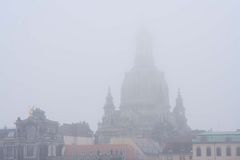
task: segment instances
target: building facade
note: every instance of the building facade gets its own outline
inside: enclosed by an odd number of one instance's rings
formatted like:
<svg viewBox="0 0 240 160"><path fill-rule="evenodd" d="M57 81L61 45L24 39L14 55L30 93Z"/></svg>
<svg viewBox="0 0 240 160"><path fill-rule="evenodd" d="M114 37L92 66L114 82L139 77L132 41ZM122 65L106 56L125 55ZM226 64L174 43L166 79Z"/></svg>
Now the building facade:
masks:
<svg viewBox="0 0 240 160"><path fill-rule="evenodd" d="M19 117L16 122L16 129L9 130L7 129L1 131L2 136L0 138L0 159L3 160L62 160L63 150L64 152L63 138L58 133L58 122L49 120L46 117L44 111L37 109L32 109L30 114L28 118L23 120L22 121Z"/></svg>
<svg viewBox="0 0 240 160"><path fill-rule="evenodd" d="M94 137L94 133L93 132L90 128L88 124L89 123L83 122L78 122L80 123L76 123L68 124L64 123L64 124L60 126L59 132L63 137L65 146L66 145L91 145L95 143Z"/></svg>
<svg viewBox="0 0 240 160"><path fill-rule="evenodd" d="M193 140L193 160L240 160L240 134L239 130L234 132L207 132L199 135L195 138Z"/></svg>

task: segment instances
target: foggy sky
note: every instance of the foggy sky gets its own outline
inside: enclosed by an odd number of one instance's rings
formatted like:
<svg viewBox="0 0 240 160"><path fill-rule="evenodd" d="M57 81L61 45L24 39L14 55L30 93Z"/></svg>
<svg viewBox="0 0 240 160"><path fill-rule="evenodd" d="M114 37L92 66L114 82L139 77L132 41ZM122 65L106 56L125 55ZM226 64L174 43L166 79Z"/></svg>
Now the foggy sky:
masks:
<svg viewBox="0 0 240 160"><path fill-rule="evenodd" d="M103 107L108 86L111 86L115 104L118 108L120 97L120 92L124 74L132 67L134 60L136 35L138 28L142 26L146 27L153 37L153 50L156 64L160 70L164 71L169 89L171 106L174 106L178 88L181 89L189 125L194 129L234 130L240 127L240 118L239 114L240 108L240 29L240 0L201 0L197 1L187 0L123 0L119 1L107 0L91 0L87 1L81 0L54 0L22 1L0 0L0 114L0 128L6 126L13 127L16 117L27 118L30 106L39 107L45 111L49 119L67 123L86 121L90 123L91 128L95 130L103 114Z"/></svg>

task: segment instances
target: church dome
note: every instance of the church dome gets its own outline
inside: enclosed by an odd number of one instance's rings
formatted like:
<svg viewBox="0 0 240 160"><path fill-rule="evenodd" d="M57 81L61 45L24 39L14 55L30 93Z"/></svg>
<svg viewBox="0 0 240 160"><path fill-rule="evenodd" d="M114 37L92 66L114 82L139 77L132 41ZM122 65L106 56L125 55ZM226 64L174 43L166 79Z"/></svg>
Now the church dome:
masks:
<svg viewBox="0 0 240 160"><path fill-rule="evenodd" d="M120 110L138 109L137 110L141 109L142 111L152 109L156 109L160 112L164 110L167 111L169 107L168 87L164 77L164 73L158 70L158 69L154 64L151 47L151 39L147 33L141 33L137 40L137 52L134 66L130 71L125 74L125 78L122 85L121 101Z"/></svg>

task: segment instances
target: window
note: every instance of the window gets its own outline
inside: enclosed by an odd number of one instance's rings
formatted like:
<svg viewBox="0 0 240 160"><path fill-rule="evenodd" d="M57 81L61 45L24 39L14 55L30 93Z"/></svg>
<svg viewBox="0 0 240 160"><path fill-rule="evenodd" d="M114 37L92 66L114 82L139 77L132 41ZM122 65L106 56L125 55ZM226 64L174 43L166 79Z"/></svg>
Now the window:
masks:
<svg viewBox="0 0 240 160"><path fill-rule="evenodd" d="M228 147L226 149L226 156L231 156L231 149L232 148Z"/></svg>
<svg viewBox="0 0 240 160"><path fill-rule="evenodd" d="M25 156L27 157L34 157L34 147L35 149L34 145L30 144L29 144L27 145L26 146Z"/></svg>
<svg viewBox="0 0 240 160"><path fill-rule="evenodd" d="M36 127L32 126L29 126L27 129L27 135L26 135L28 139L35 139L36 137Z"/></svg>
<svg viewBox="0 0 240 160"><path fill-rule="evenodd" d="M209 147L207 147L206 151L206 155L209 156L211 156L211 148Z"/></svg>
<svg viewBox="0 0 240 160"><path fill-rule="evenodd" d="M14 146L6 146L6 154L7 158L13 158L14 156Z"/></svg>
<svg viewBox="0 0 240 160"><path fill-rule="evenodd" d="M240 147L237 147L236 150L236 156L240 156Z"/></svg>
<svg viewBox="0 0 240 160"><path fill-rule="evenodd" d="M199 147L197 147L196 152L196 156L199 157L201 156L201 148Z"/></svg>
<svg viewBox="0 0 240 160"><path fill-rule="evenodd" d="M56 156L62 156L62 152L63 146L62 145L58 145L56 148Z"/></svg>
<svg viewBox="0 0 240 160"><path fill-rule="evenodd" d="M0 158L1 160L5 157L2 156L4 155L3 152L3 148L0 144Z"/></svg>
<svg viewBox="0 0 240 160"><path fill-rule="evenodd" d="M169 157L168 155L167 160L172 160L173 159L170 155Z"/></svg>
<svg viewBox="0 0 240 160"><path fill-rule="evenodd" d="M180 156L180 160L185 160L185 156Z"/></svg>
<svg viewBox="0 0 240 160"><path fill-rule="evenodd" d="M217 147L216 150L216 155L218 156L222 156L222 151L220 147Z"/></svg>
<svg viewBox="0 0 240 160"><path fill-rule="evenodd" d="M48 148L48 156L56 156L56 146L52 145L49 145Z"/></svg>

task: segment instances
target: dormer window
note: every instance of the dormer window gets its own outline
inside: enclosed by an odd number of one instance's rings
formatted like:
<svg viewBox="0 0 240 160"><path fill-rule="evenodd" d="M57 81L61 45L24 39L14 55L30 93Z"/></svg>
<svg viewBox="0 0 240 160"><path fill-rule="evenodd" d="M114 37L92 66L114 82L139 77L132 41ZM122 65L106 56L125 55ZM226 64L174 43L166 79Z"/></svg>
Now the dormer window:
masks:
<svg viewBox="0 0 240 160"><path fill-rule="evenodd" d="M12 131L8 133L8 138L13 138L15 133L13 132L15 131Z"/></svg>

